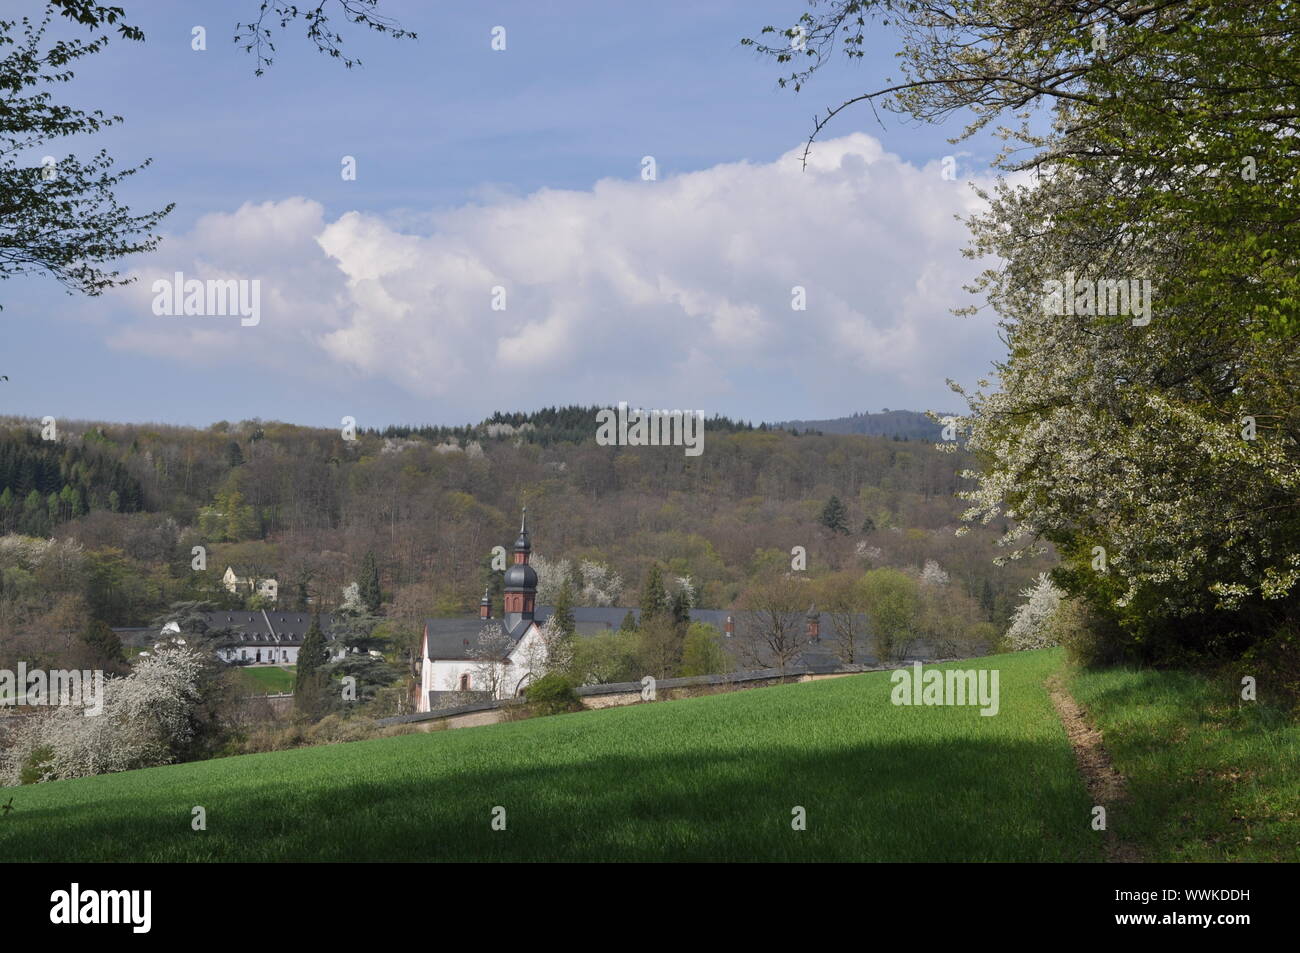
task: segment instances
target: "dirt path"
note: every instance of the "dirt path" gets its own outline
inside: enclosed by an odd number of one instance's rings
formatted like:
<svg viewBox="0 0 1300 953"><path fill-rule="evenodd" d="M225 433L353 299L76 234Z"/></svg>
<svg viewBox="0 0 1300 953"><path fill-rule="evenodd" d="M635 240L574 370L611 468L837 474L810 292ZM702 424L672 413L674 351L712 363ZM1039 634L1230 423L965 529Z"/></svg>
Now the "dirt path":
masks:
<svg viewBox="0 0 1300 953"><path fill-rule="evenodd" d="M1117 772L1103 746L1101 733L1087 721L1086 714L1065 688L1063 677L1055 674L1045 683L1053 704L1064 726L1075 753L1080 773L1094 804L1105 807L1108 821L1104 845L1106 860L1113 863L1142 862L1142 857L1134 846L1120 840L1110 827L1110 821L1117 809L1121 809L1126 795L1126 783L1124 777Z"/></svg>

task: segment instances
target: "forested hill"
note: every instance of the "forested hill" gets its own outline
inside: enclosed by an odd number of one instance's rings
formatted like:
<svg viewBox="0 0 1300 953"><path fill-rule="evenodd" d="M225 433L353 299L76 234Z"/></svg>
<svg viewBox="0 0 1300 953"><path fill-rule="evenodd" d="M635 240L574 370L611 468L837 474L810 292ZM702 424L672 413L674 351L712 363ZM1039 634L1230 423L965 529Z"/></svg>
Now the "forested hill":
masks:
<svg viewBox="0 0 1300 953"><path fill-rule="evenodd" d="M569 405L562 407L550 407L530 412L497 412L480 423L459 426L397 425L365 431L382 437L403 438L415 436L440 442L455 441L462 444L485 437L493 438L508 436L545 446L560 442L579 443L590 440L598 406ZM775 430L884 437L906 440L939 441L941 426L923 413L907 410L886 410L880 413L862 412L845 417L817 420L796 420L756 424L716 415L705 419L706 431L722 433Z"/></svg>
<svg viewBox="0 0 1300 953"><path fill-rule="evenodd" d="M497 412L477 425L449 426L421 425L396 425L365 431L379 436L394 438L420 437L440 442L457 441L462 447L469 441L487 438L513 437L524 442L547 446L557 443L582 443L592 440L597 414L603 407L570 405L562 407L550 407L530 412ZM705 429L710 432L729 433L768 428L767 424L758 427L743 421L736 421L720 415L705 418ZM690 413L686 408L645 408L645 410L681 410Z"/></svg>
<svg viewBox="0 0 1300 953"><path fill-rule="evenodd" d="M32 536L46 536L54 525L83 515L95 509L132 513L142 507L144 494L140 484L121 463L111 443L99 431L86 431L76 443L43 440L33 429L23 428L0 432L0 529L17 530Z"/></svg>
<svg viewBox="0 0 1300 953"><path fill-rule="evenodd" d="M520 505L527 504L535 550L550 559L598 560L622 575L630 599L653 563L675 578L690 576L702 607L727 607L772 566L790 566L793 547L806 549L808 577L885 566L916 573L932 559L1000 622L1018 601L1018 593L1044 564L1030 559L995 567L1001 520L956 537L965 504L955 496L972 461L964 451L944 453L929 442L868 436L805 434L719 420L707 428L702 455L687 456L682 447L597 446L593 413L581 433L565 411L555 411L551 435L572 429L574 440L532 441L509 416L460 436L426 436L414 429L351 434L272 421L221 422L202 429L155 424L97 424L59 420L59 440L42 445L39 420L0 419L0 445L46 462L44 482L32 489L47 501L39 527L12 490L12 505L0 512L0 533L74 541L87 551L84 585L69 576L67 584L97 618L114 625L143 625L173 601L220 596L219 575L229 563L279 578L281 595L294 602L307 589L328 609L356 579L368 550L377 558L386 600L412 616L475 611L493 546L509 546L518 530ZM37 585L35 562L10 579L13 563L0 596L0 633L57 611L58 587ZM196 545L206 550L207 570L192 567ZM65 494L85 503L62 507ZM68 602L64 616L83 612Z"/></svg>
<svg viewBox="0 0 1300 953"><path fill-rule="evenodd" d="M941 426L923 413L907 410L886 410L880 413L863 412L844 417L821 420L791 420L772 425L785 430L812 431L827 434L847 434L929 441L939 441Z"/></svg>

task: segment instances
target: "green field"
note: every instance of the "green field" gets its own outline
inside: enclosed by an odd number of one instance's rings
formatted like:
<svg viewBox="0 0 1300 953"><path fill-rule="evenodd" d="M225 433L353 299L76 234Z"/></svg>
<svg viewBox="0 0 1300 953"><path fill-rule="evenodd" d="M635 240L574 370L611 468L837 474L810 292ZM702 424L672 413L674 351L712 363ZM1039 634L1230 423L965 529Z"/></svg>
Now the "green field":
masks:
<svg viewBox="0 0 1300 953"><path fill-rule="evenodd" d="M1112 815L1111 830L1140 849L1149 861L1300 861L1300 727L1261 702L1241 702L1235 685L1178 672L1115 670L1075 673L1068 683L1072 694L1101 729L1116 769L1128 778L1128 804Z"/></svg>
<svg viewBox="0 0 1300 953"><path fill-rule="evenodd" d="M975 708L894 707L886 672L496 725L172 766L12 789L15 810L0 822L0 855L9 860L443 860L458 859L979 860L1092 860L1100 857L1097 835L1088 829L1089 806L1063 730L1053 713L1041 681L1060 664L1056 653L1042 652L983 659L980 664L1001 669L1001 714L983 718ZM207 809L207 831L191 831L191 810L197 804ZM491 830L491 812L498 805L506 808L506 831ZM793 807L806 809L807 830L791 830Z"/></svg>
<svg viewBox="0 0 1300 953"><path fill-rule="evenodd" d="M950 664L1001 669L1001 713L983 718L976 709L892 706L889 674L881 673L495 725L224 759L9 789L15 810L0 820L0 855L9 860L696 860L1091 861L1103 859L1101 835L1089 829L1091 802L1042 682L1063 663L1059 651L1042 651ZM1111 811L1112 828L1158 859L1296 859L1297 729L1248 710L1233 716L1203 680L1175 674L1117 671L1073 676L1070 689L1104 726L1118 766L1130 776L1132 804ZM207 831L190 830L194 806L206 808ZM806 809L807 830L791 830L793 807ZM493 807L506 809L506 831L491 830Z"/></svg>
<svg viewBox="0 0 1300 953"><path fill-rule="evenodd" d="M295 681L296 666L281 667L277 666L265 666L253 667L249 666L235 669L249 691L256 694L292 693Z"/></svg>

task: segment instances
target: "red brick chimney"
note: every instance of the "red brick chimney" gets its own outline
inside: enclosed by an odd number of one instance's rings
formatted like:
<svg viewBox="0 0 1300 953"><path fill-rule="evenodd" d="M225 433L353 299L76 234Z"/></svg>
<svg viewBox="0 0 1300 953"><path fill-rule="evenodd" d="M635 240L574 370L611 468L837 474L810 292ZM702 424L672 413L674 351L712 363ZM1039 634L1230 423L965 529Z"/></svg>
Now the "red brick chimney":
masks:
<svg viewBox="0 0 1300 953"><path fill-rule="evenodd" d="M729 638L734 635L734 617L728 615L724 623L724 630L725 636Z"/></svg>
<svg viewBox="0 0 1300 953"><path fill-rule="evenodd" d="M490 589L486 589L480 602L480 619L486 620L491 618L491 608Z"/></svg>

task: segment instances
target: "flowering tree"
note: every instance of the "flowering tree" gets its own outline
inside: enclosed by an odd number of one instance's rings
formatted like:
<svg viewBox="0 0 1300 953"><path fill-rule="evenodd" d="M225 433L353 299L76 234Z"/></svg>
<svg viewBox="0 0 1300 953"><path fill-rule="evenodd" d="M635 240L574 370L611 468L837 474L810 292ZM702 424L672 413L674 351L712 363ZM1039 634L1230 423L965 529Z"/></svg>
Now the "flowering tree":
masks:
<svg viewBox="0 0 1300 953"><path fill-rule="evenodd" d="M537 552L530 557L530 563L537 575L537 603L543 605L554 605L567 581L571 584L573 571L571 561L567 559L550 560Z"/></svg>
<svg viewBox="0 0 1300 953"><path fill-rule="evenodd" d="M1055 617L1060 608L1064 594L1051 581L1046 573L1040 573L1033 585L1023 590L1021 595L1027 600L1014 611L1011 624L1006 635L1008 646L1014 651L1020 651L1050 647L1057 644L1052 625Z"/></svg>
<svg viewBox="0 0 1300 953"><path fill-rule="evenodd" d="M1284 0L1179 0L1150 4L1077 3L1054 0L963 0L899 5L888 0L812 0L794 25L764 28L765 40L742 40L793 69L782 81L799 90L838 51L861 59L868 20L878 19L901 36L900 76L887 87L858 94L816 118L813 138L843 110L867 101L926 122L967 112L966 136L1006 119L997 166L1012 177L983 195L989 207L973 219L971 256L996 260L976 285L997 312L1010 353L996 368L998 384L981 381L961 425L982 465L968 518L1008 522L1011 559L1051 542L1063 558L1055 581L1085 599L1126 653L1150 658L1232 652L1295 625L1300 613L1300 402L1295 399L1300 329L1300 182L1295 175L1299 126L1292 105L1300 88L1300 13ZM1051 110L1051 125L1034 121L1036 105ZM1048 283L1055 284L1055 308L1045 301ZM1132 307L1133 289L1142 288L1142 307Z"/></svg>
<svg viewBox="0 0 1300 953"><path fill-rule="evenodd" d="M942 587L947 585L949 581L949 576L947 572L943 570L935 560L927 560L924 565L921 575L921 581L924 585L938 587Z"/></svg>
<svg viewBox="0 0 1300 953"><path fill-rule="evenodd" d="M579 572L582 583L580 594L581 604L587 606L611 606L617 604L622 592L624 585L621 575L608 566L593 560L582 560L579 565Z"/></svg>
<svg viewBox="0 0 1300 953"><path fill-rule="evenodd" d="M1297 612L1300 475L1300 405L1293 396L1300 365L1294 344L1245 314L1225 323L1219 315L1236 312L1234 301L1207 299L1199 309L1162 300L1155 318L1079 313L1063 317L1044 306L1044 279L1056 275L1096 276L1146 276L1155 288L1187 282L1186 238L1126 223L1100 221L1074 228L1058 223L1057 208L1110 192L1126 175L1117 168L1108 176L1059 170L1031 186L1003 184L991 200L990 211L973 222L977 252L998 255L1006 264L985 274L980 284L999 314L1012 353L997 367L1000 389L966 394L972 413L961 421L970 436L968 446L985 462L966 517L987 523L997 517L1015 521L1004 538L1013 558L1037 550L1042 539L1054 543L1065 564L1058 581L1121 624L1131 647L1147 653L1158 642L1193 650L1206 649L1219 633L1268 626ZM1199 625L1175 622L1198 615Z"/></svg>
<svg viewBox="0 0 1300 953"><path fill-rule="evenodd" d="M8 785L19 784L25 770L29 779L44 781L115 772L168 763L176 759L178 752L194 738L196 713L201 704L200 684L207 660L195 650L173 643L139 658L129 675L104 681L103 711L88 718L81 707L63 706L40 710L14 727L11 745L0 751L0 775Z"/></svg>
<svg viewBox="0 0 1300 953"><path fill-rule="evenodd" d="M565 584L569 584L578 604L585 606L611 606L617 603L622 594L624 583L621 575L605 564L589 559L580 560L576 568L570 559L549 559L535 552L529 561L538 575L537 599L539 604L555 605Z"/></svg>

